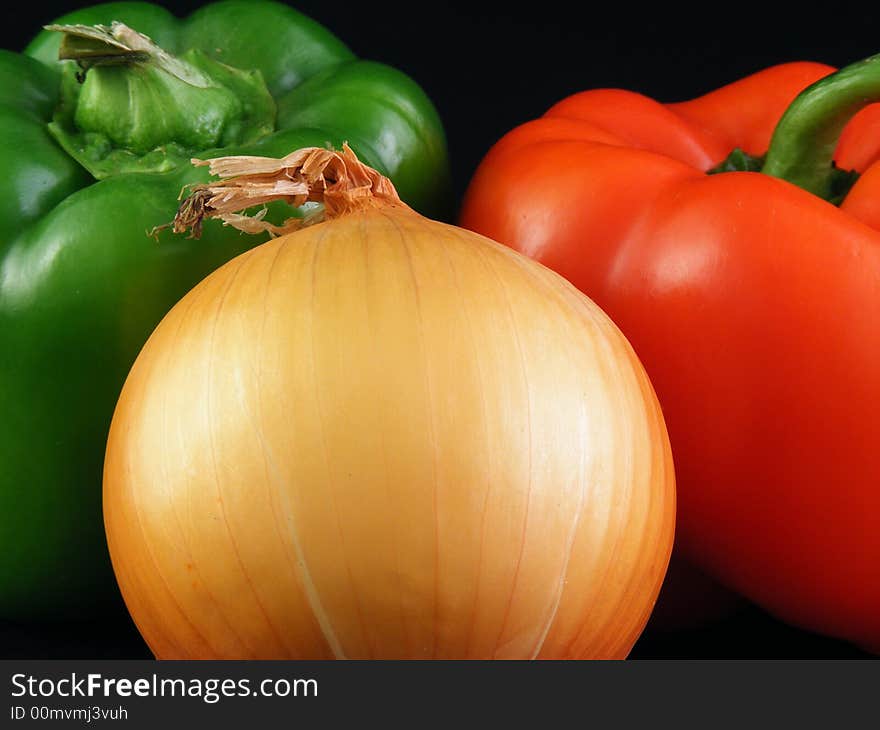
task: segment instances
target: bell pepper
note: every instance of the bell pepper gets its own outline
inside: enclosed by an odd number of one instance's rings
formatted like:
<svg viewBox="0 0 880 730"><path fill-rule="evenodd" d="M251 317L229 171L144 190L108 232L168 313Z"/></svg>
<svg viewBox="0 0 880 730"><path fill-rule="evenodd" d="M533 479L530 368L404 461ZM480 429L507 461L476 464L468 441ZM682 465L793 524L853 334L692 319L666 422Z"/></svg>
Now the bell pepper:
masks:
<svg viewBox="0 0 880 730"><path fill-rule="evenodd" d="M210 224L199 242L152 229L173 220L183 186L208 179L189 159L237 154L280 156L303 146L349 144L364 161L391 177L404 200L428 215L444 217L449 201L449 179L444 134L434 107L416 83L394 68L358 58L328 30L282 3L228 0L207 5L181 21L159 6L137 2L108 3L72 12L35 37L22 54L0 50L0 341L0 615L1 619L81 617L122 607L105 544L101 508L102 467L105 442L115 402L129 368L153 328L178 299L213 269L263 240Z"/></svg>
<svg viewBox="0 0 880 730"><path fill-rule="evenodd" d="M461 224L524 252L566 277L607 311L629 339L647 369L664 410L676 467L678 499L676 554L793 625L880 651L880 326L880 104L880 56L837 71L822 64L799 62L771 67L691 101L667 104L621 89L597 89L575 94L553 106L546 114L511 131L490 150L475 173L462 205Z"/></svg>

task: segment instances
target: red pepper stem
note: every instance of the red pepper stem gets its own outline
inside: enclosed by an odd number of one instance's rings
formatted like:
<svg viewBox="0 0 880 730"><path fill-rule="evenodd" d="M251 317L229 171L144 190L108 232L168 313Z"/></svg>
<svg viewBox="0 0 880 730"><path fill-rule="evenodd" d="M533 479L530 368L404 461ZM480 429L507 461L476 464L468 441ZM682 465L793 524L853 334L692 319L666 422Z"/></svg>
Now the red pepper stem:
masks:
<svg viewBox="0 0 880 730"><path fill-rule="evenodd" d="M870 104L880 101L880 54L848 66L817 81L800 93L788 108L776 126L761 172L786 180L824 199L833 201L841 193L836 188L841 172L834 166L833 158L843 129L856 113Z"/></svg>

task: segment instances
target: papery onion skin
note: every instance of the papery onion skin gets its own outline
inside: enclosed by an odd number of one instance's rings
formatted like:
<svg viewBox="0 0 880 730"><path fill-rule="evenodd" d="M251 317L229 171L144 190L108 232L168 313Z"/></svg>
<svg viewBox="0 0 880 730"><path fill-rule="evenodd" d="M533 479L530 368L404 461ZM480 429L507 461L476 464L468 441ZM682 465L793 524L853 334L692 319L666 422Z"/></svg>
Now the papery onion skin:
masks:
<svg viewBox="0 0 880 730"><path fill-rule="evenodd" d="M114 416L105 463L105 522L113 563L128 609L157 658L437 659L624 658L638 637L653 607L668 563L674 528L674 476L666 429L653 389L628 342L598 307L552 271L481 236L423 218L402 205L382 203L271 241L233 260L198 285L162 320L131 371Z"/></svg>

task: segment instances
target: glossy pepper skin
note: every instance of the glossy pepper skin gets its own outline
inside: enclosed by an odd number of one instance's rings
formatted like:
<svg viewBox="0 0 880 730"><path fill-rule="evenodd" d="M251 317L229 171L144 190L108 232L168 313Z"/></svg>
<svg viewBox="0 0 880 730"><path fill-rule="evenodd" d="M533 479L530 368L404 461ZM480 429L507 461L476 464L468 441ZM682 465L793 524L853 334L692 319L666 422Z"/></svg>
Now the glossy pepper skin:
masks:
<svg viewBox="0 0 880 730"><path fill-rule="evenodd" d="M146 232L173 219L182 187L207 175L189 164L189 158L243 153L278 157L303 146L350 143L363 160L391 177L403 198L421 212L438 217L445 215L449 189L444 133L434 108L416 83L391 67L356 59L343 43L314 22L281 3L231 0L208 5L181 21L162 8L144 3L111 3L77 11L57 22L90 25L119 21L139 31L187 65L183 72L227 88L183 88L176 77L132 79L145 68L136 64L88 68L79 84L74 61L58 62L60 33L40 32L22 54L0 51L0 320L0 612L0 619L79 617L122 607L107 554L101 512L102 463L107 432L115 403L128 369L153 328L183 294L216 267L263 240L211 224L199 241L162 231L155 239ZM100 182L65 150L82 150L82 161L100 177ZM240 70L232 73L212 59ZM191 108L204 116L186 118Z"/></svg>
<svg viewBox="0 0 880 730"><path fill-rule="evenodd" d="M736 148L763 156L783 112L802 89L835 70L818 63L791 63L767 69L692 101L667 105L624 90L593 90L573 95L501 139L480 164L463 202L461 224L530 255L570 280L608 312L633 344L656 388L670 432L678 483L677 553L788 622L880 651L880 326L880 162L880 106L869 106L850 119L835 149L838 167L863 172L839 207L771 174L737 171L706 175Z"/></svg>

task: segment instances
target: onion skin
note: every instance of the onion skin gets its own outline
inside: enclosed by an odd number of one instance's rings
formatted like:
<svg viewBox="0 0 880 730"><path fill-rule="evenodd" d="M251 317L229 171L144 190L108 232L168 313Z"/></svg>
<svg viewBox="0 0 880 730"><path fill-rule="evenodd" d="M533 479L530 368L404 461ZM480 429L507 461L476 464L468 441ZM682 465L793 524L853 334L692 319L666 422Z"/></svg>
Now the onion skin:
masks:
<svg viewBox="0 0 880 730"><path fill-rule="evenodd" d="M160 659L414 659L527 659L624 658L638 638L657 598L672 548L675 504L673 465L663 417L649 381L627 340L597 306L552 271L479 235L425 219L404 206L381 202L259 246L233 260L200 283L162 320L132 369L115 412L106 454L104 488L105 525L114 568L130 613L154 654Z"/></svg>

